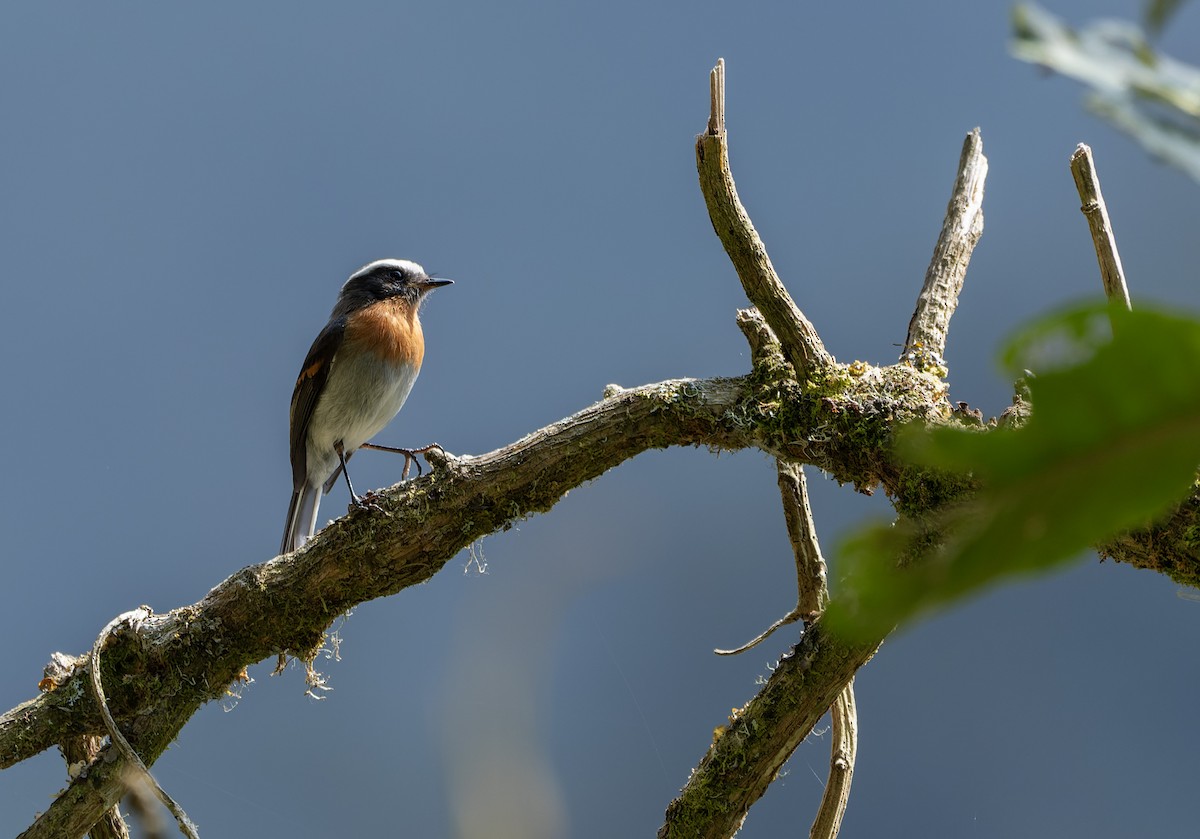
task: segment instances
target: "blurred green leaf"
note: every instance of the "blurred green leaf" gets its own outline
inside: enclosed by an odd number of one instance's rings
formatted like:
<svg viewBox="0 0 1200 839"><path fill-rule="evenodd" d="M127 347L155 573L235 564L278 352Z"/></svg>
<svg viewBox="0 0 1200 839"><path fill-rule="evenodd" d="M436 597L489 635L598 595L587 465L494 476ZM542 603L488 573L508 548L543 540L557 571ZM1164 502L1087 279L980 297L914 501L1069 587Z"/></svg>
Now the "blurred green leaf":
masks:
<svg viewBox="0 0 1200 839"><path fill-rule="evenodd" d="M1144 21L1147 31L1152 35L1156 37L1160 34L1176 11L1182 6L1184 0L1148 0L1144 15Z"/></svg>
<svg viewBox="0 0 1200 839"><path fill-rule="evenodd" d="M1088 86L1087 107L1139 141L1148 152L1200 181L1200 69L1157 51L1150 42L1156 20L1165 23L1179 2L1151 3L1145 16L1151 35L1132 22L1115 20L1096 20L1076 30L1034 3L1020 3L1013 7L1013 40L1010 48L1014 56L1077 80Z"/></svg>
<svg viewBox="0 0 1200 839"><path fill-rule="evenodd" d="M875 526L847 540L839 552L846 579L829 617L854 634L878 634L919 613L969 593L1003 577L1047 569L1120 532L1148 523L1183 498L1193 483L1200 458L1200 322L1159 312L1092 306L1042 320L1022 331L1004 351L1005 364L1015 373L1027 367L1040 372L1028 380L1033 412L1029 422L1019 430L908 429L897 442L902 456L918 466L974 475L984 488L969 501L935 513L928 521Z"/></svg>

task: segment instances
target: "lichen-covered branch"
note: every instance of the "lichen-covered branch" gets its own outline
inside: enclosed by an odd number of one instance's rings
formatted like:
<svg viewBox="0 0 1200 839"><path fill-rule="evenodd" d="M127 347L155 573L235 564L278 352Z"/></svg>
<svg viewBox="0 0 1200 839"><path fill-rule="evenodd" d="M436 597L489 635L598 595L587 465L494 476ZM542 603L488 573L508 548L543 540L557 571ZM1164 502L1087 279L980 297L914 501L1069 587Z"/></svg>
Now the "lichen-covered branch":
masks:
<svg viewBox="0 0 1200 839"><path fill-rule="evenodd" d="M103 738L96 736L81 736L67 739L60 747L68 768L68 775L72 776L88 767L99 754L104 742ZM91 839L129 839L130 835L127 825L120 813L119 807L113 807L103 815L99 821L92 825L89 832ZM64 679L70 677L70 672L66 671L60 674Z"/></svg>
<svg viewBox="0 0 1200 839"><path fill-rule="evenodd" d="M150 766L201 704L224 695L248 665L286 650L303 658L318 647L331 621L354 605L426 581L461 549L534 513L547 511L568 491L647 449L686 445L731 450L753 447L790 461L818 466L837 480L870 492L881 483L899 507L914 513L942 502L938 484L895 460L889 444L898 422L946 422L945 384L903 364L884 368L839 365L799 383L777 342L764 330L765 346L749 375L737 378L675 380L624 390L499 450L479 457L440 457L432 474L386 490L376 498L383 512L357 510L327 527L302 551L245 568L218 585L199 603L145 619L136 630L115 633L104 650L102 674L113 716L134 749ZM83 672L45 681L45 692L0 716L0 769L75 737L104 735L104 723L89 697ZM767 707L789 703L788 725L812 725L827 708L871 650L827 640L814 654L816 666L798 674L791 665L777 671ZM1200 556L1195 539L1199 492L1159 526L1119 538L1103 549L1105 556L1166 572L1180 581L1200 581ZM123 782L102 753L92 772L113 771L112 783L75 781L54 807L83 813L94 822L118 800Z"/></svg>
<svg viewBox="0 0 1200 839"><path fill-rule="evenodd" d="M900 417L936 415L936 389L914 370L892 370L852 376L843 371L800 384L775 343L751 375L733 379L675 380L622 391L497 451L477 457L434 456L436 468L426 477L390 488L376 498L383 512L357 510L330 525L300 552L243 569L215 587L201 602L121 628L107 642L100 665L113 717L136 753L151 766L189 717L205 702L221 697L250 664L284 651L306 658L318 647L329 624L353 605L426 581L463 548L530 515L548 510L568 491L647 449L689 444L729 450L754 447L799 461L813 462L845 481L873 487L880 476L899 472L882 461L890 426ZM0 766L10 765L72 737L104 734L105 727L88 694L81 667L71 675L45 682L46 692L0 717ZM45 836L62 824L89 824L117 802L124 787L122 760L101 755L85 778L77 779L49 810ZM867 431L848 437L837 430L847 419Z"/></svg>
<svg viewBox="0 0 1200 839"><path fill-rule="evenodd" d="M692 774L680 795L668 806L665 822L658 832L659 839L724 839L735 834L753 803L759 799L788 758L844 690L859 667L863 666L879 647L879 641L848 643L825 632L819 620L807 629L800 643L786 656L781 659L763 689L731 718Z"/></svg>
<svg viewBox="0 0 1200 839"><path fill-rule="evenodd" d="M1200 589L1200 489L1194 489L1191 495L1172 511L1154 524L1119 536L1097 547L1100 557L1161 573L1183 586ZM1200 488L1200 476L1196 484Z"/></svg>

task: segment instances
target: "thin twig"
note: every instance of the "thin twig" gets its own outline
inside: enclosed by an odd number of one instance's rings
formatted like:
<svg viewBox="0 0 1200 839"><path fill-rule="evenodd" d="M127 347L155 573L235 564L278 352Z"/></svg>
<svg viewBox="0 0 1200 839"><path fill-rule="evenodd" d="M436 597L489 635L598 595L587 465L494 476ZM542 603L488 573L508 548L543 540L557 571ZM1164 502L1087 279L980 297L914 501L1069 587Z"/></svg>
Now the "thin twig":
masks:
<svg viewBox="0 0 1200 839"><path fill-rule="evenodd" d="M817 816L810 831L810 839L834 839L838 834L848 801L855 763L857 747L857 718L852 679L846 686L831 708L832 734L830 772Z"/></svg>
<svg viewBox="0 0 1200 839"><path fill-rule="evenodd" d="M736 655L753 648L769 637L778 629L801 620L808 622L814 620L823 610L828 598L826 564L821 554L809 503L805 478L802 467L796 464L777 459L777 479L782 498L785 521L793 552L797 577L798 598L796 607L785 616L777 620L757 637L736 648L713 650L717 655Z"/></svg>
<svg viewBox="0 0 1200 839"><path fill-rule="evenodd" d="M945 376L944 361L949 323L956 307L973 251L982 234L983 224L982 204L988 164L984 155L979 127L968 133L964 141L954 185L943 223L908 330L904 354L901 359L919 369Z"/></svg>
<svg viewBox="0 0 1200 839"><path fill-rule="evenodd" d="M743 653L755 647L767 639L776 631L782 627L795 623L804 617L797 607L770 625L767 629L749 641L735 648L716 648L713 652L718 655L725 656L731 656Z"/></svg>
<svg viewBox="0 0 1200 839"><path fill-rule="evenodd" d="M1070 168L1082 203L1081 211L1087 219L1098 261L1105 293L1110 302L1131 310L1131 303L1121 261L1111 223L1104 201L1090 146L1080 143L1070 158Z"/></svg>
<svg viewBox="0 0 1200 839"><path fill-rule="evenodd" d="M781 495L786 525L794 556L797 575L798 600L797 609L808 623L823 613L829 597L828 592L826 563L821 553L809 500L806 479L801 465L777 459L777 480Z"/></svg>
<svg viewBox="0 0 1200 839"><path fill-rule="evenodd" d="M166 839L170 830L161 813L162 808L158 806L157 794L148 776L129 766L123 776L128 789L125 799L131 818L140 827L142 839ZM95 839L94 830L89 835L91 839Z"/></svg>
<svg viewBox="0 0 1200 839"><path fill-rule="evenodd" d="M796 305L776 273L764 246L738 196L729 165L727 135L725 125L725 85L724 62L721 58L710 74L710 113L706 130L696 138L696 155L700 184L713 226L738 274L748 298L762 313L779 340L787 357L803 382L808 373L833 364L833 358L825 348L817 331Z"/></svg>

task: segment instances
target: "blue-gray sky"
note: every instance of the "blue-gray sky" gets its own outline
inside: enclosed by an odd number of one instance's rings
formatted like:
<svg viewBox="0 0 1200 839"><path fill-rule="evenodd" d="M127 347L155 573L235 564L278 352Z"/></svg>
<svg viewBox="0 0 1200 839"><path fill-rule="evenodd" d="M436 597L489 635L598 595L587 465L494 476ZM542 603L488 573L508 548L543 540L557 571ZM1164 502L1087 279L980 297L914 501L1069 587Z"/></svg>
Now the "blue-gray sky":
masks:
<svg viewBox="0 0 1200 839"><path fill-rule="evenodd" d="M4 480L0 493L7 581L0 591L0 706L30 698L52 651L82 652L110 617L144 603L162 612L195 601L230 573L275 554L288 498L287 405L299 365L347 274L372 258L405 256L458 281L425 308L428 359L408 405L380 442L483 453L599 399L605 384L744 373L749 357L732 315L745 299L707 219L696 183L692 141L707 117L709 67L726 58L732 159L740 191L787 285L839 359L889 363L896 357L945 208L964 132L979 124L990 164L983 234L950 335L951 395L998 414L1012 393L992 360L1005 334L1033 313L1100 293L1097 269L1066 161L1078 141L1092 144L1135 299L1198 310L1196 218L1200 189L1082 110L1079 88L1007 56L1008 4L619 3L210 3L195 7L78 3L8 5L0 15L0 227L3 231ZM733 660L710 653L750 638L793 605L792 572L771 462L763 454L648 453L574 492L552 512L484 541L427 585L359 608L341 625L341 660L319 663L334 690L323 703L307 699L298 669L273 678L259 665L239 701L203 708L155 768L207 836L647 837L730 708L744 703L793 634ZM859 676L860 758L844 836L1194 836L1198 604L1179 598L1169 580L1091 559L1057 576L1007 586L891 639ZM744 837L797 835L812 817L828 763L828 736L811 736L746 824ZM50 753L0 774L0 836L24 828L65 780L61 759ZM835 536L887 505L813 475L814 507L836 572ZM1059 0L1050 7L1076 24L1099 14L1136 16L1141 3ZM1200 11L1188 4L1165 36L1166 49L1194 61ZM353 473L360 488L394 483L398 460L362 454ZM341 487L322 506L331 517L347 504Z"/></svg>

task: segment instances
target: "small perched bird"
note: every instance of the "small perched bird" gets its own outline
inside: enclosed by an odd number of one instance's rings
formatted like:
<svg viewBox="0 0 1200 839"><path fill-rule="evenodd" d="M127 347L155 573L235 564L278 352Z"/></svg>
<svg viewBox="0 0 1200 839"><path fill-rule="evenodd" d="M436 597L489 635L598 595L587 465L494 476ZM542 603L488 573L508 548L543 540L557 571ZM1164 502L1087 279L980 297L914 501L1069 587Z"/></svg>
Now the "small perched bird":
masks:
<svg viewBox="0 0 1200 839"><path fill-rule="evenodd" d="M304 362L292 396L290 412L290 453L293 476L293 490L280 554L297 549L314 535L321 494L329 491L340 472L344 474L354 503L361 504L345 469L348 458L388 424L403 405L419 373L424 354L424 341L418 313L425 296L435 288L453 283L450 279L432 279L418 263L397 259L382 259L363 266L347 280L326 324L313 343ZM411 457L415 450L389 449Z"/></svg>

